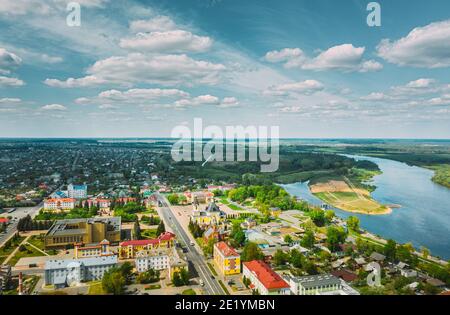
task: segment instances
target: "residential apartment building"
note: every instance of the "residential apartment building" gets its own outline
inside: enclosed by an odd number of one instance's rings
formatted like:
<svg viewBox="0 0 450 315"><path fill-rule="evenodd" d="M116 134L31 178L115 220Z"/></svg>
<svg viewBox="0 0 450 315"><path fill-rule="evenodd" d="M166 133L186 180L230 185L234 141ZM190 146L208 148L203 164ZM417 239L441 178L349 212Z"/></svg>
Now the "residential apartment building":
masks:
<svg viewBox="0 0 450 315"><path fill-rule="evenodd" d="M254 260L252 261L243 263L243 276L250 281L250 288L258 291L262 295L290 295L290 287L288 283L279 275L274 271L264 262L260 260Z"/></svg>
<svg viewBox="0 0 450 315"><path fill-rule="evenodd" d="M68 197L71 198L79 199L83 199L87 198L87 185L77 185L69 184L67 188Z"/></svg>
<svg viewBox="0 0 450 315"><path fill-rule="evenodd" d="M174 272L186 267L187 267L187 262L181 259L175 247L169 248L159 248L147 250L143 250L136 253L135 264L137 272L144 272L150 269L157 270L168 270L171 276Z"/></svg>
<svg viewBox="0 0 450 315"><path fill-rule="evenodd" d="M72 198L49 198L44 201L44 211L69 211L75 208L76 199Z"/></svg>
<svg viewBox="0 0 450 315"><path fill-rule="evenodd" d="M59 220L55 222L46 234L44 239L46 248L63 247L74 245L76 243L82 243L86 244L97 243L107 240L112 243L116 243L120 242L121 232L121 217L96 217L94 218L73 219Z"/></svg>
<svg viewBox="0 0 450 315"><path fill-rule="evenodd" d="M228 275L239 274L241 271L240 255L230 246L224 242L219 242L214 245L213 255L214 257L214 261L216 265L219 269L222 275Z"/></svg>
<svg viewBox="0 0 450 315"><path fill-rule="evenodd" d="M86 202L87 202L89 207L95 206L100 208L100 210L106 209L104 210L109 210L111 205L111 200L106 198L93 198L86 200L83 204L84 207L85 203Z"/></svg>
<svg viewBox="0 0 450 315"><path fill-rule="evenodd" d="M94 257L77 259L51 260L47 261L45 265L44 276L44 281L45 285L53 285L58 288L77 285L83 282L102 279L105 272L117 265L117 256Z"/></svg>
<svg viewBox="0 0 450 315"><path fill-rule="evenodd" d="M159 237L155 239L135 240L126 241L119 244L118 253L120 259L131 259L135 258L137 253L141 251L152 250L159 248L170 248L174 246L175 234L168 232L163 232Z"/></svg>

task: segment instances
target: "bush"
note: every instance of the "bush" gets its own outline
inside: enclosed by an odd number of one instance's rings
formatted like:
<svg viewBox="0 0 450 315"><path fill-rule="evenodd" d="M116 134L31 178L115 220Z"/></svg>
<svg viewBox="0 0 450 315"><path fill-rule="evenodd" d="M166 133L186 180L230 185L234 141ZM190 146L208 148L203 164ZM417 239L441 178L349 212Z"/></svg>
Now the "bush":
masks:
<svg viewBox="0 0 450 315"><path fill-rule="evenodd" d="M150 269L148 271L144 272L141 273L137 276L136 281L141 284L147 284L156 282L160 280L160 272L156 270Z"/></svg>
<svg viewBox="0 0 450 315"><path fill-rule="evenodd" d="M176 271L173 273L172 280L173 285L177 287L187 285L189 284L189 277L190 279L189 272L184 268L179 271Z"/></svg>
<svg viewBox="0 0 450 315"><path fill-rule="evenodd" d="M112 294L116 295L120 295L124 293L125 291L125 285L126 281L121 272L118 268L112 268L104 274L102 281L102 286L105 291Z"/></svg>

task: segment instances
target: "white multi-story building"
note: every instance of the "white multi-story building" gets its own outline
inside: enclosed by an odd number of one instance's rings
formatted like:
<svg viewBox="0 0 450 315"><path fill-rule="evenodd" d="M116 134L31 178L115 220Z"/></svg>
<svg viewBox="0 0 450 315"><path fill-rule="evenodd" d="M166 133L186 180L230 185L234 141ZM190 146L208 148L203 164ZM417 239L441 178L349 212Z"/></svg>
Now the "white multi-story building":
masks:
<svg viewBox="0 0 450 315"><path fill-rule="evenodd" d="M82 199L88 198L87 197L87 185L77 185L69 184L67 188L69 189L67 190L69 198Z"/></svg>
<svg viewBox="0 0 450 315"><path fill-rule="evenodd" d="M243 263L243 276L250 281L250 289L257 291L262 295L290 295L290 287L288 283L279 275L274 271L264 262L260 260L255 260Z"/></svg>
<svg viewBox="0 0 450 315"><path fill-rule="evenodd" d="M168 270L170 275L176 269L186 267L186 262L180 258L177 251L175 247L170 248L161 248L145 250L140 251L136 254L135 263L136 269L139 273L147 271L151 269L156 270Z"/></svg>
<svg viewBox="0 0 450 315"><path fill-rule="evenodd" d="M135 261L136 269L139 272L144 272L150 269L159 270L170 269L170 262L169 255L168 251L160 250L153 250L151 251L142 251L137 253Z"/></svg>
<svg viewBox="0 0 450 315"><path fill-rule="evenodd" d="M55 260L50 260L46 262L44 276L45 285L53 285L58 288L69 286L79 285L82 282L97 280L102 279L105 272L117 265L117 256L112 256L94 257L77 259Z"/></svg>
<svg viewBox="0 0 450 315"><path fill-rule="evenodd" d="M44 210L47 211L60 211L71 210L75 208L75 204L76 200L73 198L49 198L51 199L46 199L44 202Z"/></svg>
<svg viewBox="0 0 450 315"><path fill-rule="evenodd" d="M333 275L329 274L322 274L320 275L315 275L296 277L290 277L289 281L292 293L295 295L359 295L359 293L348 285L345 281Z"/></svg>

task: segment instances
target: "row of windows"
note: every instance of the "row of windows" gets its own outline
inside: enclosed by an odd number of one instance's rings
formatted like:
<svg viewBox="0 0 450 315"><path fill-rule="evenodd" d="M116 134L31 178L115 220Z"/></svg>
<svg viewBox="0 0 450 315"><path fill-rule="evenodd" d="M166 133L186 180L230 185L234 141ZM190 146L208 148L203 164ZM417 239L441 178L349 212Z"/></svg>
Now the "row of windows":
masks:
<svg viewBox="0 0 450 315"><path fill-rule="evenodd" d="M69 243L82 242L83 240L83 236L65 236L63 237L52 237L53 243Z"/></svg>

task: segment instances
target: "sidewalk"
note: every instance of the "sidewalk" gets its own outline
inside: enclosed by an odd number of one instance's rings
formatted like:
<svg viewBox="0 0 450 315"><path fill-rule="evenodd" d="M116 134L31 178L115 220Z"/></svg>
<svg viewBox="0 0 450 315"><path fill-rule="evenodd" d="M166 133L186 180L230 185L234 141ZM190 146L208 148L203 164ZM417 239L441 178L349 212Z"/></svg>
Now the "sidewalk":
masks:
<svg viewBox="0 0 450 315"><path fill-rule="evenodd" d="M28 239L32 236L30 235L28 235L14 250L6 259L3 263L3 264L7 264L15 255L19 249L21 245L24 245L22 244L27 243Z"/></svg>
<svg viewBox="0 0 450 315"><path fill-rule="evenodd" d="M49 254L39 248L32 244L28 242L26 242L26 244L32 247L38 251L42 253L47 256L51 256Z"/></svg>

